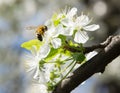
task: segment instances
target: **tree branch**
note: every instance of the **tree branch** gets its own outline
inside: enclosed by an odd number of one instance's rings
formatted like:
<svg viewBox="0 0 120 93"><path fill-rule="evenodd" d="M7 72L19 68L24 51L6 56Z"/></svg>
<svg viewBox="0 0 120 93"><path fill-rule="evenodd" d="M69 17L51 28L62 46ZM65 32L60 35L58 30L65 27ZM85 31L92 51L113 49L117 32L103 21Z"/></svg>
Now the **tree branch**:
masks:
<svg viewBox="0 0 120 93"><path fill-rule="evenodd" d="M112 38L112 36L109 36L106 41L105 41L102 43L95 45L87 47L84 47L83 53L85 54L90 52L96 49L100 49L104 48L111 42ZM65 49L72 52L81 52L81 51L68 45L64 46L64 48ZM79 46L78 48L80 48Z"/></svg>
<svg viewBox="0 0 120 93"><path fill-rule="evenodd" d="M89 47L85 47L84 53L88 53L95 50L96 49L102 49L106 47L111 41L113 36L109 36L106 40L105 42L104 40L104 42L97 45L94 45Z"/></svg>
<svg viewBox="0 0 120 93"><path fill-rule="evenodd" d="M103 72L103 71L107 64L108 64L114 59L118 56L120 55L120 35L112 37L110 37L103 43L104 45L106 41L107 42L108 39L109 43L107 43L107 45L95 56L81 66L74 71L72 75L63 80L60 84L58 84L53 92L54 93L70 93L70 91L71 91L84 81L94 74L98 72ZM110 42L109 39L109 38L111 38Z"/></svg>

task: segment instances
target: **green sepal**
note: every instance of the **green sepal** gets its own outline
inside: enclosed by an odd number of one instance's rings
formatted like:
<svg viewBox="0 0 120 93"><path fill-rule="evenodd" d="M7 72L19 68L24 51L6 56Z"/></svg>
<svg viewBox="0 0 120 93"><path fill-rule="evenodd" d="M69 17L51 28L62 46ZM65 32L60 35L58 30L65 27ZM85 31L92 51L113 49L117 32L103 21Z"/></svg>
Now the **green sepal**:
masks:
<svg viewBox="0 0 120 93"><path fill-rule="evenodd" d="M43 60L40 60L39 63L39 69L43 68L45 63L47 63Z"/></svg>
<svg viewBox="0 0 120 93"><path fill-rule="evenodd" d="M65 15L62 15L62 16L58 18L58 14L56 13L54 13L52 17L52 21L53 21L55 27L60 24L61 19L65 18Z"/></svg>
<svg viewBox="0 0 120 93"><path fill-rule="evenodd" d="M81 52L79 53L73 53L72 55L73 59L77 61L77 63L81 64L82 63L86 61L86 59L85 55Z"/></svg>
<svg viewBox="0 0 120 93"><path fill-rule="evenodd" d="M69 40L67 45L65 45L71 49L76 50L76 52L83 52L84 50L83 44L81 42L80 44L72 42L73 41Z"/></svg>
<svg viewBox="0 0 120 93"><path fill-rule="evenodd" d="M66 38L67 37L63 35L59 35L58 38L60 38L63 45L64 43L65 45Z"/></svg>
<svg viewBox="0 0 120 93"><path fill-rule="evenodd" d="M53 91L55 87L55 86L50 80L48 83L47 81L47 85L48 89L46 90L50 91Z"/></svg>
<svg viewBox="0 0 120 93"><path fill-rule="evenodd" d="M58 74L59 73L55 71L57 70L52 70L54 71L50 72L50 80L52 80L52 82L55 78L59 78L61 76Z"/></svg>
<svg viewBox="0 0 120 93"><path fill-rule="evenodd" d="M54 26L56 26L60 23L60 19L57 19L58 14L56 13L54 13L52 17L52 20L54 24Z"/></svg>

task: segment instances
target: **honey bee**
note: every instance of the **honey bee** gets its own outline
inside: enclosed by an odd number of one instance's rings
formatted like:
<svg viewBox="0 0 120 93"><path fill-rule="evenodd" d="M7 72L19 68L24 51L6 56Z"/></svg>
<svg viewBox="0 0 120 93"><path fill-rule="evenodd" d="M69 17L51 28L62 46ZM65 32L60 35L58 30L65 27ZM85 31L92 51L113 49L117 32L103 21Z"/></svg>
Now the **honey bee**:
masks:
<svg viewBox="0 0 120 93"><path fill-rule="evenodd" d="M35 32L38 40L43 41L43 37L46 30L47 32L48 27L47 29L47 26L43 25L41 25L37 27L31 26L26 28L29 30L36 29L36 32Z"/></svg>

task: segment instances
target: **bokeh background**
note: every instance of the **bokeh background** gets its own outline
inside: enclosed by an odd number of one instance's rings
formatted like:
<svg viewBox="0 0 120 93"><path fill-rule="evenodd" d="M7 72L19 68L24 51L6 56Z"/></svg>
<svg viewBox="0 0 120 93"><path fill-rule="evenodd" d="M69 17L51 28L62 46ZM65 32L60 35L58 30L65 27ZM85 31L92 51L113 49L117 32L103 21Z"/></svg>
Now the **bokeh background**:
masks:
<svg viewBox="0 0 120 93"><path fill-rule="evenodd" d="M20 45L25 41L35 38L35 36L34 31L27 31L24 29L28 26L37 26L44 23L47 19L51 18L52 14L57 11L59 11L67 6L68 7L77 7L78 9L78 16L82 12L87 15L91 18L93 18L93 23L96 23L100 25L100 29L99 30L95 32L89 33L90 36L95 38L89 40L86 44L86 46L90 46L90 45L99 43L103 41L110 35L116 35L120 34L120 0L0 0L0 93L39 93L39 86L33 85L31 85L31 83L30 79L26 75L23 65L23 60L24 56L27 51L21 48ZM102 74L99 73L94 75L90 78L84 83L71 92L72 93L120 93L120 70L119 72L120 64L120 56L116 59L113 62L107 66L105 72Z"/></svg>

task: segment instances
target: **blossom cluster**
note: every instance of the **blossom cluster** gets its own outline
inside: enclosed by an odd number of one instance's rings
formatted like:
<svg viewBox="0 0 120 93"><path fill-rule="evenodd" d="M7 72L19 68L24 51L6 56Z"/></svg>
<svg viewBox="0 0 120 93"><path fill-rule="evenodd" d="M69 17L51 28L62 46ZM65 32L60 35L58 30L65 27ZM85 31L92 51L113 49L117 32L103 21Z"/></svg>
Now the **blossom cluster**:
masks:
<svg viewBox="0 0 120 93"><path fill-rule="evenodd" d="M77 45L81 45L85 43L89 40L89 35L88 37L87 31L94 31L98 29L99 29L99 25L95 24L92 24L91 26L90 22L93 21L87 16L83 14L82 14L79 16L77 16L77 8L74 7L69 10L66 10L60 13L57 13L53 14L52 18L46 21L45 24L48 28L48 29L44 34L42 43L41 41L35 40L23 43L22 46L23 47L31 51L32 55L32 57L31 55L27 61L26 59L26 67L28 72L33 74L32 75L33 79L38 82L41 86L42 91L40 92L39 90L39 93L50 93L58 83L62 81L65 77L69 75L69 74L75 67L77 62L80 61L80 63L84 61L85 61L85 56L82 52L78 53L70 53L70 51L67 51L62 47L66 45L66 43L64 43L68 40L70 45L74 46L73 47Z"/></svg>

